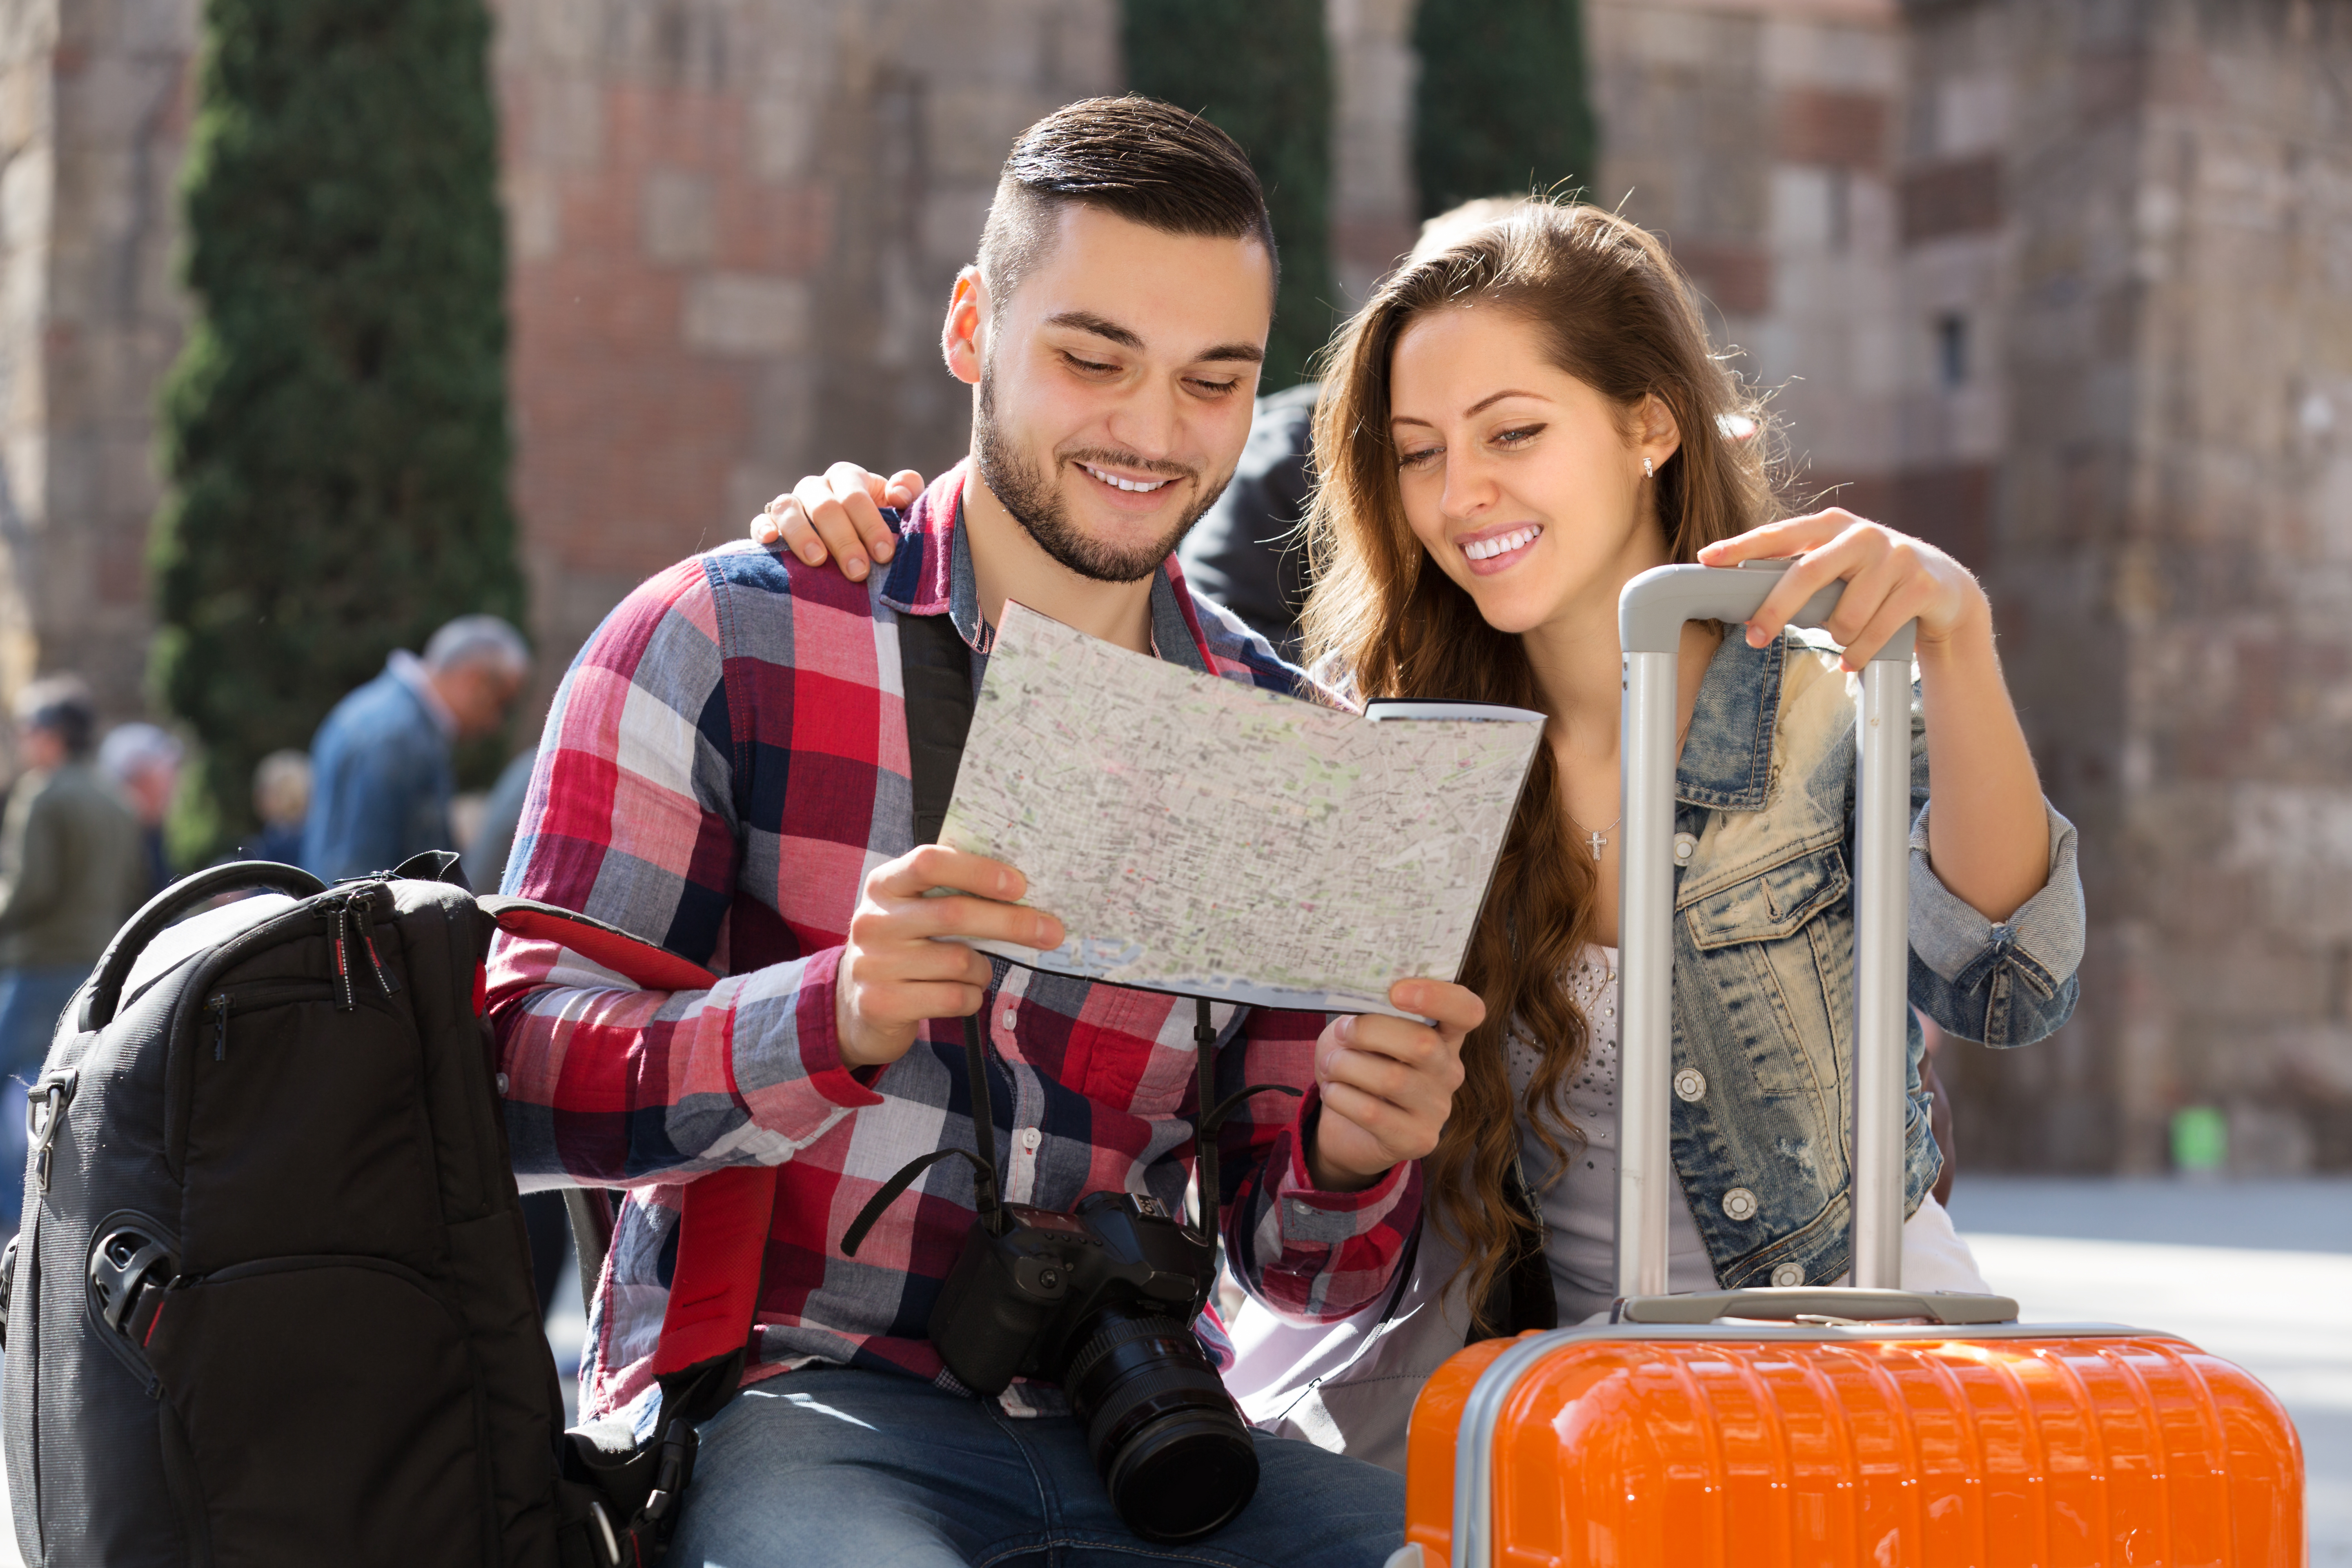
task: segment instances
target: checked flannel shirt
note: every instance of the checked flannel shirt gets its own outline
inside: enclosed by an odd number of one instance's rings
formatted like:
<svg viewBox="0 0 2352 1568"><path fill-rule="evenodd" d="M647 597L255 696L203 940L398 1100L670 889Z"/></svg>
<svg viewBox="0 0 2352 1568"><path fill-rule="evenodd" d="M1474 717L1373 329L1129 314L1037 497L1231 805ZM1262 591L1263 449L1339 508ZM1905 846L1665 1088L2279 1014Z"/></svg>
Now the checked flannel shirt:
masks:
<svg viewBox="0 0 2352 1568"><path fill-rule="evenodd" d="M845 1069L835 1036L835 978L847 925L869 871L914 847L896 618L950 614L981 665L987 642L961 528L961 468L946 474L908 510L891 567L863 584L743 542L692 558L645 582L604 621L566 673L544 732L504 890L586 911L724 975L707 992L647 992L552 942L499 937L488 976L516 1168L524 1177L629 1189L591 1315L580 1408L591 1419L643 1401L674 1263L680 1184L727 1163L782 1166L746 1383L814 1361L895 1370L950 1384L923 1327L975 1215L970 1166L942 1162L888 1209L852 1260L838 1239L870 1195L912 1156L973 1142L961 1022L936 1019L905 1058L877 1071ZM985 1013L1006 1200L1066 1210L1094 1190L1148 1193L1176 1213L1189 1178L1196 1093L1191 1002L1029 971L997 960ZM1265 1081L1307 1088L1305 1100L1262 1094L1220 1129L1224 1240L1236 1273L1270 1306L1296 1320L1338 1320L1372 1300L1389 1279L1419 1209L1417 1169L1402 1166L1361 1194L1316 1191L1305 1166L1300 1129L1316 1112L1311 1055L1321 1016L1218 1006L1217 1095ZM1227 612L1192 596L1172 557L1152 584L1152 625L1159 657L1225 678L1292 692L1301 679ZM1015 1412L1058 1408L1058 1393L1013 1387L1004 1403Z"/></svg>

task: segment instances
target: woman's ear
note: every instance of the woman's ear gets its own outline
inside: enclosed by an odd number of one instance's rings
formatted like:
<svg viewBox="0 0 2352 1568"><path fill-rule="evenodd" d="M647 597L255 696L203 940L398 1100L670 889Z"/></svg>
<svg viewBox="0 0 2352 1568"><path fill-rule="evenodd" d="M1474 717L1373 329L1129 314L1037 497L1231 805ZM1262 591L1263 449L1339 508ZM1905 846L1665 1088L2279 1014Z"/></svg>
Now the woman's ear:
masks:
<svg viewBox="0 0 2352 1568"><path fill-rule="evenodd" d="M1637 413L1637 457L1645 459L1651 471L1660 468L1679 449L1680 435L1678 424L1672 411L1661 397L1654 393L1645 395Z"/></svg>
<svg viewBox="0 0 2352 1568"><path fill-rule="evenodd" d="M984 337L989 314L988 291L977 267L967 265L957 274L943 325L941 344L946 366L958 379L975 386L981 380L986 354Z"/></svg>

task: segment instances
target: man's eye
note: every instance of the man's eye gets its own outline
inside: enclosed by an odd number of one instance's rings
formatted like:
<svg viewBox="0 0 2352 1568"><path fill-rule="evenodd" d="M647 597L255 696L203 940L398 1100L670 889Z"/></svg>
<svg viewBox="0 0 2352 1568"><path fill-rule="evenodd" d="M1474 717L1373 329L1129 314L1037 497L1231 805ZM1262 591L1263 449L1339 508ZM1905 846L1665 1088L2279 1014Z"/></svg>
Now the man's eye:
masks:
<svg viewBox="0 0 2352 1568"><path fill-rule="evenodd" d="M1083 373L1096 374L1114 373L1118 366L1108 363L1087 361L1065 351L1064 357L1069 365Z"/></svg>
<svg viewBox="0 0 2352 1568"><path fill-rule="evenodd" d="M1221 397L1233 392L1239 384L1238 378L1218 381L1190 377L1190 384L1205 395Z"/></svg>

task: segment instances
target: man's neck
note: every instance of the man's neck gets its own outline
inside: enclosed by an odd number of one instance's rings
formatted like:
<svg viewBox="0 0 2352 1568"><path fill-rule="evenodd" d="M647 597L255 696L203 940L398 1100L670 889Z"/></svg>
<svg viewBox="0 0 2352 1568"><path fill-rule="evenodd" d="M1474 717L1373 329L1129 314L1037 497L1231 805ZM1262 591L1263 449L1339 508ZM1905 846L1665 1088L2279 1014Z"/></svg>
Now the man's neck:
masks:
<svg viewBox="0 0 2352 1568"><path fill-rule="evenodd" d="M967 540L982 616L991 626L1001 626L1006 601L1013 600L1086 634L1136 652L1151 652L1151 576L1123 584L1101 583L1073 572L1046 552L980 479L976 461L970 469L963 498Z"/></svg>

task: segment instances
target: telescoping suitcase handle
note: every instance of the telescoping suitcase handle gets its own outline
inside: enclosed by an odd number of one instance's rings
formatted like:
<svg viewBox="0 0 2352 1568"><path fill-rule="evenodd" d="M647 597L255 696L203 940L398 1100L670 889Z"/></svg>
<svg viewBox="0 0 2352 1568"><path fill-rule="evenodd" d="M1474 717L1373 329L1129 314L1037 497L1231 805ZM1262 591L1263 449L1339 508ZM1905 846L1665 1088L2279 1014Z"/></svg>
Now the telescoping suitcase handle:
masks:
<svg viewBox="0 0 2352 1568"><path fill-rule="evenodd" d="M1620 628L1624 661L1620 988L1621 1063L1616 1287L1620 1298L1664 1296L1668 1290L1668 1216L1676 1188L1671 1157L1672 988L1677 657L1683 626L1695 618L1743 623L1757 612L1792 562L1772 560L1725 570L1682 564L1654 568L1632 579L1621 595ZM1853 1284L1867 1289L1897 1290L1905 1202L1910 733L1910 678L1916 625L1907 623L1869 660L1860 679L1858 762L1853 1220ZM1836 609L1843 584L1816 593L1790 624L1820 628Z"/></svg>

